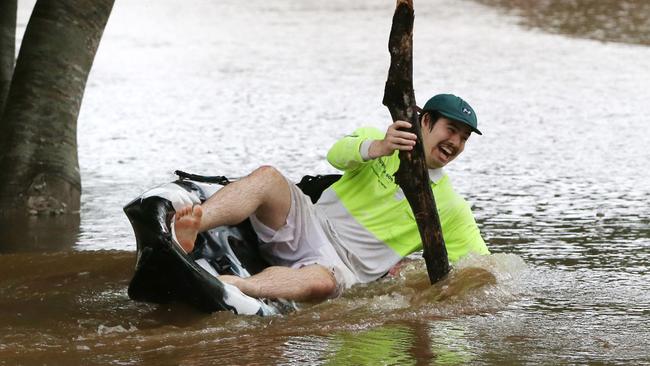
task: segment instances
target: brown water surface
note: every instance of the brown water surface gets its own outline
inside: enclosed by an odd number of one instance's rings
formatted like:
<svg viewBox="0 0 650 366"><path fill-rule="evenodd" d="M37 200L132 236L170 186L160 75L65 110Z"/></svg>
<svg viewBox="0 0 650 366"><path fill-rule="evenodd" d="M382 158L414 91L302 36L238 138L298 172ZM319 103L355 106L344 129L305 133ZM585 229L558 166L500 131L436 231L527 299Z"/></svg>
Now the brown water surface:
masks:
<svg viewBox="0 0 650 366"><path fill-rule="evenodd" d="M109 363L132 364L141 363L152 364L209 363L219 359L235 364L279 362L288 358L299 361L308 356L310 349L319 350L316 360L393 359L397 362L410 359L433 359L426 333L426 323L457 315L479 314L496 305L485 294L495 295L497 278L487 269L478 267L459 268L443 281L431 287L420 260L406 265L401 276L354 289L340 299L316 305L305 304L302 310L289 315L264 318L254 316L238 317L230 313L203 314L180 304L164 306L136 303L127 299L126 290L134 259L132 252L102 251L98 252L64 252L45 254L7 254L0 257L0 306L2 343L0 347L0 364L100 364ZM380 343L375 346L364 345L366 356L350 354L350 348L355 349L355 337L349 338L350 331ZM285 353L287 345L295 342L302 345L293 358ZM503 257L502 260L513 260L523 266L519 259ZM485 303L474 303L482 298Z"/></svg>

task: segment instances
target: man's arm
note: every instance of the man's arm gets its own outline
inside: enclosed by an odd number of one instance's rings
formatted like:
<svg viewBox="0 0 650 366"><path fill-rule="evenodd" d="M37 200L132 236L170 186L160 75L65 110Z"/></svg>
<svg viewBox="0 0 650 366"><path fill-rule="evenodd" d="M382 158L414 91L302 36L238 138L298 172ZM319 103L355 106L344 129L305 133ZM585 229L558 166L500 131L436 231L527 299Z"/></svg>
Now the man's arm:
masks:
<svg viewBox="0 0 650 366"><path fill-rule="evenodd" d="M396 121L389 126L385 134L382 134L380 130L370 127L365 127L357 129L354 133L343 138L335 143L329 151L327 155L327 159L330 164L336 168L342 170L353 170L357 168L367 161L384 156L392 155L397 150L411 150L416 142L416 135L398 129L410 127L410 123L403 121Z"/></svg>
<svg viewBox="0 0 650 366"><path fill-rule="evenodd" d="M388 156L393 154L397 150L409 151L412 150L416 143L417 137L415 134L399 130L401 128L411 128L411 123L404 121L396 121L389 126L383 139L379 140L375 140L369 145L368 152L368 158L373 159L384 156Z"/></svg>
<svg viewBox="0 0 650 366"><path fill-rule="evenodd" d="M444 237L449 259L451 262L455 262L470 253L474 253L483 255L490 253L482 237L468 203L462 199L462 204L456 209L452 217L446 218L441 217L444 223L443 228L447 225L447 230L443 230Z"/></svg>

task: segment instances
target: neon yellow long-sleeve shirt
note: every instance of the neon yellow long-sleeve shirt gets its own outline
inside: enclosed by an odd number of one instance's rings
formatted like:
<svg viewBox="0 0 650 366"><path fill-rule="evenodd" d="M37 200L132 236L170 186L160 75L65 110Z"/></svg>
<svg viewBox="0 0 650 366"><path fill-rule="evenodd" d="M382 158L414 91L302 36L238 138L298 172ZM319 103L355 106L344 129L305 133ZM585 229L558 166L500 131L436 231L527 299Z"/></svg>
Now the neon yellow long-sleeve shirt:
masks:
<svg viewBox="0 0 650 366"><path fill-rule="evenodd" d="M369 282L381 276L403 257L423 248L414 215L401 189L393 180L400 163L397 151L390 156L364 161L360 153L360 147L364 140L383 139L384 133L374 128L359 128L352 134L336 142L327 154L328 161L336 168L344 171L343 177L324 192L317 204L325 213L340 238L342 248L336 248L343 260L362 282ZM453 262L470 253L490 254L481 236L468 203L454 191L448 176L440 170L430 171L432 179L431 186L436 202L449 259Z"/></svg>

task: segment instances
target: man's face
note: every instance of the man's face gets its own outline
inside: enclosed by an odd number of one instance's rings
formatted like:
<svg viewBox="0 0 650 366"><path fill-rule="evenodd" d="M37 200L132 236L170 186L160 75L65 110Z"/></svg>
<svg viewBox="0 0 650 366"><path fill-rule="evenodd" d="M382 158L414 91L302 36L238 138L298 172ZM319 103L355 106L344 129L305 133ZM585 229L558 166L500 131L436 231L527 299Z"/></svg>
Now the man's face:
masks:
<svg viewBox="0 0 650 366"><path fill-rule="evenodd" d="M423 145L425 152L426 163L429 169L441 168L456 158L464 150L465 144L471 133L470 127L463 123L452 120L441 116L433 126L433 128L430 132L429 127L432 122L430 115L427 114L422 121L422 131Z"/></svg>

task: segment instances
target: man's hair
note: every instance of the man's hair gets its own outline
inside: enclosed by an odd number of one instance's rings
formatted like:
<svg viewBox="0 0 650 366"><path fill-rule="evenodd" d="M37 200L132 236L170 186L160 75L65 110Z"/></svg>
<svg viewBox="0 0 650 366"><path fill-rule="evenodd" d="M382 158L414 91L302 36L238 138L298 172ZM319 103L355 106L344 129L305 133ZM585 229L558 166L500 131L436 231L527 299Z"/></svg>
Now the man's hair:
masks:
<svg viewBox="0 0 650 366"><path fill-rule="evenodd" d="M421 127L422 125L423 120L425 116L425 115L429 115L431 123L430 122L428 127L429 131L432 131L433 127L435 124L442 116L438 111L422 111L420 115L420 119L419 122Z"/></svg>

